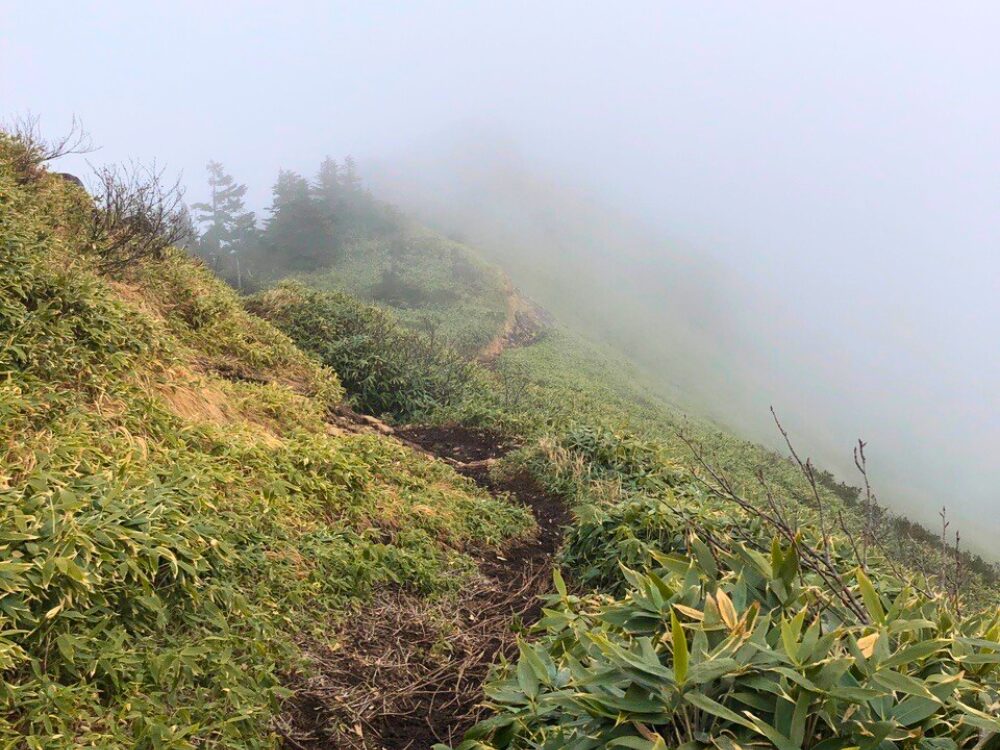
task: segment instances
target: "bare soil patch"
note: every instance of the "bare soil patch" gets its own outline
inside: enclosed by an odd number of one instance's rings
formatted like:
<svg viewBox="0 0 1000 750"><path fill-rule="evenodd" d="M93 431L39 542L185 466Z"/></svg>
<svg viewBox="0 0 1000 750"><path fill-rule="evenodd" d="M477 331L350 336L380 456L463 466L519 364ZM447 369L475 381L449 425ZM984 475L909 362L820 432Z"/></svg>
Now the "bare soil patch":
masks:
<svg viewBox="0 0 1000 750"><path fill-rule="evenodd" d="M481 715L482 684L500 655L514 656L517 631L535 621L540 613L539 596L549 590L553 558L570 517L563 501L544 492L529 475L493 478L489 467L515 445L494 432L457 426L430 427L416 426L393 430L398 439L446 460L493 494L507 493L531 509L539 526L536 535L516 541L501 551L483 550L478 556L479 574L464 585L453 603L432 605L415 595L397 588L382 589L364 610L343 623L336 650L303 644L317 668L313 674L295 678L296 697L289 702L281 727L286 747L296 750L326 748L425 750L438 742L454 744Z"/></svg>
<svg viewBox="0 0 1000 750"><path fill-rule="evenodd" d="M478 354L479 362L490 363L502 354L505 349L532 344L541 339L553 322L550 314L533 301L523 296L508 280L506 288L507 298L506 318L500 330L494 337Z"/></svg>

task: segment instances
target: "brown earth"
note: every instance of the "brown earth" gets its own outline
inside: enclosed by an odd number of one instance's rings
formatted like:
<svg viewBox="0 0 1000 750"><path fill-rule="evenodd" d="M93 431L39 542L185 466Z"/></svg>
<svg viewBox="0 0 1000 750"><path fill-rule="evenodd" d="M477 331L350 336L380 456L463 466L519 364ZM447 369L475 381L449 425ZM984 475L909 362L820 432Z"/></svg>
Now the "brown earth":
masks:
<svg viewBox="0 0 1000 750"><path fill-rule="evenodd" d="M337 650L306 643L301 644L313 660L314 673L293 679L297 697L290 700L279 728L287 747L295 750L327 748L426 750L439 742L453 745L481 715L482 685L496 659L515 655L517 632L536 620L540 613L539 596L550 589L552 562L570 515L561 500L546 493L528 474L494 477L489 470L495 461L516 446L493 431L452 426L413 426L392 431L403 443L444 460L493 494L507 494L532 509L539 531L500 550L483 549L473 552L480 573L463 582L459 595L449 608L428 604L418 596L395 587L379 590L370 605L340 626Z"/></svg>
<svg viewBox="0 0 1000 750"><path fill-rule="evenodd" d="M506 283L507 303L507 312L503 326L494 338L479 352L478 361L485 363L493 362L506 349L518 346L526 346L539 340L552 323L550 314L537 304L520 293L508 279Z"/></svg>

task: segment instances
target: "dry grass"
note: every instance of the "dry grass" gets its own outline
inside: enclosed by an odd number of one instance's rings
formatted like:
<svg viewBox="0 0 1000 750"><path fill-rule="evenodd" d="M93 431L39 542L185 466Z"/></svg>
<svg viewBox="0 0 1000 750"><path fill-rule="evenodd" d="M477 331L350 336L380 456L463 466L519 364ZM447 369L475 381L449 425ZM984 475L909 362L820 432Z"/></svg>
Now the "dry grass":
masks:
<svg viewBox="0 0 1000 750"><path fill-rule="evenodd" d="M456 597L434 603L393 587L381 590L363 611L346 620L327 644L301 643L310 663L308 678L300 676L294 683L298 691L281 718L280 729L289 747L416 750L437 742L454 743L481 715L482 683L498 657L511 658L516 652L516 633L511 623L531 619L538 594L545 590L549 577L549 567L536 566L505 582L480 574L464 585Z"/></svg>

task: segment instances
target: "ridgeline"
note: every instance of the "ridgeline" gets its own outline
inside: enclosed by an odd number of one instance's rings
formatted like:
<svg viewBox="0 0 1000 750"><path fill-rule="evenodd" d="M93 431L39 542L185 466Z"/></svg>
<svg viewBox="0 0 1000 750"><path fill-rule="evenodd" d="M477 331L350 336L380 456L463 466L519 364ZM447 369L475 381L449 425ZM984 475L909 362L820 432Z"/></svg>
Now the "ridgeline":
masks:
<svg viewBox="0 0 1000 750"><path fill-rule="evenodd" d="M207 212L197 218L209 228L193 239L184 214L154 215L163 195L112 181L114 202L48 170L39 144L0 133L0 745L12 748L426 748L438 743L459 748L823 748L990 750L1000 747L1000 616L995 569L876 504L862 476L857 487L792 456L778 455L674 409L640 371L550 317L473 249L419 226L364 191L356 172L325 161L314 184L283 172L268 225L259 231L241 207L239 187L215 164L212 183L232 199L230 216Z"/></svg>

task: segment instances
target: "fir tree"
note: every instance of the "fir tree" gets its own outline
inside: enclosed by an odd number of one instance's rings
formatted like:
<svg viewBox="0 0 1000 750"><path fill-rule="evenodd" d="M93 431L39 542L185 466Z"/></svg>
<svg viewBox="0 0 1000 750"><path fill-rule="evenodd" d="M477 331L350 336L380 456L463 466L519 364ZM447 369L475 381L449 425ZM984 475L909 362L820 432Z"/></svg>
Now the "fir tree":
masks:
<svg viewBox="0 0 1000 750"><path fill-rule="evenodd" d="M193 204L192 208L197 212L195 219L198 224L205 227L200 242L202 255L221 273L226 274L225 264L234 266L237 287L242 288L243 278L240 257L255 240L257 232L254 213L246 210L244 199L248 187L237 183L232 176L226 173L221 163L211 160L207 166L211 195L210 202Z"/></svg>
<svg viewBox="0 0 1000 750"><path fill-rule="evenodd" d="M273 199L264 233L264 242L271 255L284 268L290 271L311 271L329 264L337 255L337 245L333 233L333 222L330 211L314 194L305 178L295 172L282 170L273 188Z"/></svg>

